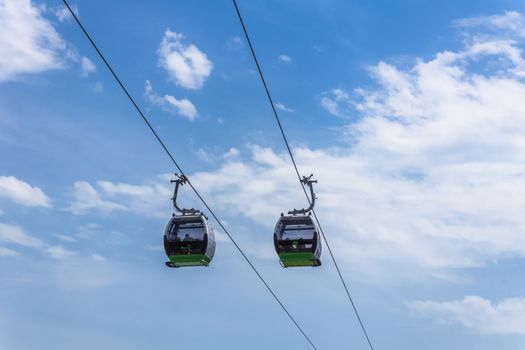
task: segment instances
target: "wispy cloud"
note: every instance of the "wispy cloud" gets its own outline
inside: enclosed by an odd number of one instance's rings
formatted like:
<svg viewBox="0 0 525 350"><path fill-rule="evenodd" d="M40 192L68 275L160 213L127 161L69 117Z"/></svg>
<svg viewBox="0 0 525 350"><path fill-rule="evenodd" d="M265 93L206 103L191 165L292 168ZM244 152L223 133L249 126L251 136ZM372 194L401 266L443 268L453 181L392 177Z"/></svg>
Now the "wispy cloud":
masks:
<svg viewBox="0 0 525 350"><path fill-rule="evenodd" d="M70 11L64 6L58 6L55 10L55 14L59 21L61 22L65 22L71 19L72 17ZM77 5L75 4L71 4L70 6L74 13L78 16L79 14L79 9Z"/></svg>
<svg viewBox="0 0 525 350"><path fill-rule="evenodd" d="M28 0L0 0L0 46L2 50L0 57L0 81L15 81L27 74L38 73L65 68L72 63L80 66L82 76L86 77L96 71L96 66L90 59L79 54L74 46L65 41L57 31L52 21L44 16L50 12L45 6L39 6ZM68 9L62 6L56 8L54 13L60 22L67 21L70 17ZM72 9L78 14L78 8L73 4Z"/></svg>
<svg viewBox="0 0 525 350"><path fill-rule="evenodd" d="M125 206L124 206L112 201L102 199L97 190L90 184L84 181L79 181L74 184L73 200L68 208L73 214L80 214L94 209L103 213L108 213L119 210L125 210Z"/></svg>
<svg viewBox="0 0 525 350"><path fill-rule="evenodd" d="M168 74L171 80L181 87L194 90L202 87L204 83L211 73L213 66L212 62L208 59L207 55L201 51L193 44L187 45L183 43L184 35L167 29L164 34L164 36L159 48L159 64Z"/></svg>
<svg viewBox="0 0 525 350"><path fill-rule="evenodd" d="M278 60L284 63L291 63L292 61L292 60L288 55L282 54L278 56Z"/></svg>
<svg viewBox="0 0 525 350"><path fill-rule="evenodd" d="M74 186L73 197L67 209L77 215L86 214L92 212L108 215L114 212L131 212L140 214L149 217L164 217L168 211L169 205L170 204L168 200L172 194L172 190L166 185L162 184L140 185L134 185L122 183L115 183L107 181L98 181L96 187L85 181L77 181Z"/></svg>
<svg viewBox="0 0 525 350"><path fill-rule="evenodd" d="M0 247L0 257L4 257L15 256L19 254L15 251L11 249L3 247Z"/></svg>
<svg viewBox="0 0 525 350"><path fill-rule="evenodd" d="M148 101L153 104L159 106L164 110L168 112L177 114L186 118L192 121L197 117L197 110L193 103L187 99L178 99L173 96L169 95L165 95L161 96L154 94L152 86L150 82L146 80L145 91L145 96Z"/></svg>
<svg viewBox="0 0 525 350"><path fill-rule="evenodd" d="M350 111L352 107L352 101L348 93L341 89L333 89L329 91L324 93L321 99L321 106L329 113L335 116L340 117L346 117L350 115Z"/></svg>
<svg viewBox="0 0 525 350"><path fill-rule="evenodd" d="M276 104L275 102L275 107L279 110L287 112L294 112L294 110L293 109L288 107L281 103L277 102Z"/></svg>
<svg viewBox="0 0 525 350"><path fill-rule="evenodd" d="M92 253L91 258L96 261L103 262L107 261L107 260L104 256L97 254L93 254Z"/></svg>
<svg viewBox="0 0 525 350"><path fill-rule="evenodd" d="M63 68L64 64L63 58L66 44L50 22L42 16L42 10L38 7L33 5L30 0L0 0L0 46L2 50L0 57L0 82L18 79L20 75L28 73L37 73L55 69Z"/></svg>
<svg viewBox="0 0 525 350"><path fill-rule="evenodd" d="M478 296L468 296L461 300L444 302L426 301L417 301L409 304L412 309L422 314L427 315L441 323L452 324L459 324L477 333L492 334L514 334L525 335L525 298L515 298L507 299L497 303L492 303L491 301Z"/></svg>
<svg viewBox="0 0 525 350"><path fill-rule="evenodd" d="M318 180L318 211L322 216L327 230L340 233L335 243L350 266L375 265L417 268L431 274L445 270L482 266L502 257L525 256L525 217L521 211L525 204L523 161L525 132L525 87L518 69L523 59L516 42L500 46L500 38L468 42L462 50L439 52L430 60L419 59L411 68L401 68L383 61L370 68L371 77L376 83L375 88L355 90L349 93L341 89L333 89L326 94L325 108L337 116L356 115L356 120L344 127L340 136L348 141L348 146L335 149L294 148L299 168L306 174L314 172ZM270 227L275 219L275 214L292 208L303 200L294 179L289 174L290 165L286 156L263 147L255 147L249 161L233 160L216 170L194 174L192 181L214 205Z"/></svg>
<svg viewBox="0 0 525 350"><path fill-rule="evenodd" d="M44 242L40 239L29 235L20 227L15 225L0 223L0 242L14 244L26 247L35 248L41 248L45 246Z"/></svg>
<svg viewBox="0 0 525 350"><path fill-rule="evenodd" d="M241 37L237 36L233 36L229 38L228 37L227 44L226 42L228 48L232 50L238 50L242 48L243 47L243 43Z"/></svg>
<svg viewBox="0 0 525 350"><path fill-rule="evenodd" d="M240 151L236 148L231 147L225 154L223 154L222 158L226 160L231 160L235 159L240 155Z"/></svg>
<svg viewBox="0 0 525 350"><path fill-rule="evenodd" d="M521 13L514 11L508 11L504 13L490 16L480 16L461 19L454 21L455 26L469 30L475 29L479 28L483 30L485 37L487 34L487 30L491 30L488 34L495 34L498 36L507 38L515 36L525 38L525 16ZM470 35L470 32L466 33Z"/></svg>
<svg viewBox="0 0 525 350"><path fill-rule="evenodd" d="M30 207L51 207L51 199L38 187L34 187L27 183L13 176L0 176L0 198L3 197L8 199L18 204Z"/></svg>
<svg viewBox="0 0 525 350"><path fill-rule="evenodd" d="M199 159L203 161L211 164L215 162L217 160L217 156L211 152L202 147L200 147L195 153Z"/></svg>
<svg viewBox="0 0 525 350"><path fill-rule="evenodd" d="M66 259L76 255L76 253L61 246L52 245L37 237L31 234L28 234L21 226L10 224L0 223L0 243L30 248L40 251L55 259ZM11 249L0 247L0 256L12 256L17 254L17 252Z"/></svg>
<svg viewBox="0 0 525 350"><path fill-rule="evenodd" d="M77 240L77 239L69 235L55 234L54 236L59 239L66 242L76 242Z"/></svg>
<svg viewBox="0 0 525 350"><path fill-rule="evenodd" d="M51 246L47 248L46 247L46 251L52 258L61 260L70 258L77 255L77 253L67 249L61 246Z"/></svg>
<svg viewBox="0 0 525 350"><path fill-rule="evenodd" d="M95 72L96 72L96 67L95 65L89 58L85 57L81 57L80 61L81 63L82 75L86 77L91 74Z"/></svg>

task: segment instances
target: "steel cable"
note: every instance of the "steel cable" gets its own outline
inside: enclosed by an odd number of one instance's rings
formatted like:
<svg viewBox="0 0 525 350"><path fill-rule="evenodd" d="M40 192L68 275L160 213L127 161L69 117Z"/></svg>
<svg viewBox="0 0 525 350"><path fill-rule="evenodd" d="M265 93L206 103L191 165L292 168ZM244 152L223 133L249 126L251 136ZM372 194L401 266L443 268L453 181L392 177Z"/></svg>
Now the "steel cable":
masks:
<svg viewBox="0 0 525 350"><path fill-rule="evenodd" d="M65 5L85 36L93 47L118 84L157 140L163 149L180 173L188 178L160 137L154 129L149 121L127 89L115 72L90 35L84 27L66 0L62 0ZM299 324L291 314L283 303L260 273L216 215L204 199L193 185L189 179L186 181L193 191L228 237L245 260L266 288L302 335L313 349L317 350L317 348Z"/></svg>
<svg viewBox="0 0 525 350"><path fill-rule="evenodd" d="M254 60L267 97L270 103L274 116L292 162L297 176L309 204L311 204L311 200L306 190L304 185L301 181L301 176L286 135L272 98L267 84L251 41L241 14L238 6L236 0L232 0L238 17L240 22L247 42ZM313 214L327 247L341 282L355 314L366 339L371 350L375 350L366 329L351 295L348 287L343 276L324 232L316 214L315 210L312 210Z"/></svg>

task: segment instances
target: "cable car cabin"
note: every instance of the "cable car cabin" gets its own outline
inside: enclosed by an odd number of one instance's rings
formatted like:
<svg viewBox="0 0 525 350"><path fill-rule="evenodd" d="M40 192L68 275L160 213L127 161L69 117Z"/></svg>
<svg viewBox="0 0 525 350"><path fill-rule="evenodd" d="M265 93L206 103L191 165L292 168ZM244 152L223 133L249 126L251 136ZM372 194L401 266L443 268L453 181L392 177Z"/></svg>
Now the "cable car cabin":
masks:
<svg viewBox="0 0 525 350"><path fill-rule="evenodd" d="M281 216L276 225L274 233L274 245L283 267L318 266L322 265L320 259L322 247L318 229L310 215L294 215L290 216Z"/></svg>
<svg viewBox="0 0 525 350"><path fill-rule="evenodd" d="M164 238L164 247L169 260L166 264L169 267L207 266L208 266L214 255L216 245L213 230L209 228L207 218L202 213L195 215L174 215L171 219L166 227Z"/></svg>

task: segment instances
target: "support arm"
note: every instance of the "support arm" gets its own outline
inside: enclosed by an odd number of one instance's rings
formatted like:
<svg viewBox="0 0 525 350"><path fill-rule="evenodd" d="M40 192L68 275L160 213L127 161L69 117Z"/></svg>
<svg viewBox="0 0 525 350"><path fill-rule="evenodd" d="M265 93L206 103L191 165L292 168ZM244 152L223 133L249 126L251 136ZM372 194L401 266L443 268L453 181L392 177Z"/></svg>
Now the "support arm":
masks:
<svg viewBox="0 0 525 350"><path fill-rule="evenodd" d="M288 214L295 215L301 214L305 214L309 212L314 208L315 202L316 197L313 188L313 183L317 183L317 180L312 180L310 179L314 176L313 175L312 173L309 177L303 176L302 180L301 178L301 182L303 185L307 185L310 189L311 198L310 205L308 208L297 210L299 209L294 209L293 211L289 211Z"/></svg>
<svg viewBox="0 0 525 350"><path fill-rule="evenodd" d="M178 178L177 180L170 180L170 183L176 183L174 191L174 194L172 199L175 210L183 214L184 215L195 215L200 213L200 211L196 209L192 208L190 209L180 208L177 204L177 197L178 191L180 186L184 185L188 180L185 175L181 175L175 174Z"/></svg>

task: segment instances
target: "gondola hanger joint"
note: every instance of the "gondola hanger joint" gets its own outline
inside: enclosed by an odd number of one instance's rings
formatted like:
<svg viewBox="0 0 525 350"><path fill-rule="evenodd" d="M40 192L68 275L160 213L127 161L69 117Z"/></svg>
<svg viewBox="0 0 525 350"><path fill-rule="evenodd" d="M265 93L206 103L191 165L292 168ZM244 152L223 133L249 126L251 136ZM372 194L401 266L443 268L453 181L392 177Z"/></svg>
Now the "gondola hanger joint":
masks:
<svg viewBox="0 0 525 350"><path fill-rule="evenodd" d="M316 197L313 188L313 183L317 183L317 180L312 180L313 175L312 173L309 177L304 176L302 177L301 182L302 186L307 185L310 189L311 197L310 206L307 208L299 209L295 209L291 211L288 212L288 214L293 215L303 215L310 214L310 212L314 209Z"/></svg>
<svg viewBox="0 0 525 350"><path fill-rule="evenodd" d="M190 209L180 208L177 203L177 196L179 187L190 181L183 175L175 174L178 179L169 181L175 184L174 194L172 199L175 210L181 214L173 213L172 217L166 227L164 235L164 248L169 260L165 264L169 267L173 268L197 266L208 266L213 258L216 246L213 229L209 226L207 217L199 210L192 208Z"/></svg>
<svg viewBox="0 0 525 350"><path fill-rule="evenodd" d="M309 207L304 209L295 209L288 212L288 216L282 213L276 224L274 232L274 247L279 257L279 261L282 267L295 267L308 266L315 267L321 265L321 256L322 246L318 228L315 223L310 214L314 207L316 198L313 188L313 183L317 183L317 180L312 180L313 174L307 177L303 176L301 180L302 186L306 185L310 188L311 198Z"/></svg>
<svg viewBox="0 0 525 350"><path fill-rule="evenodd" d="M170 180L170 183L175 183L174 195L173 195L172 199L175 210L179 212L183 215L195 215L200 214L200 211L196 209L192 208L188 209L184 208L180 208L177 204L177 198L179 187L189 182L189 181L186 176L182 174L183 175L174 174L178 178L175 180Z"/></svg>

